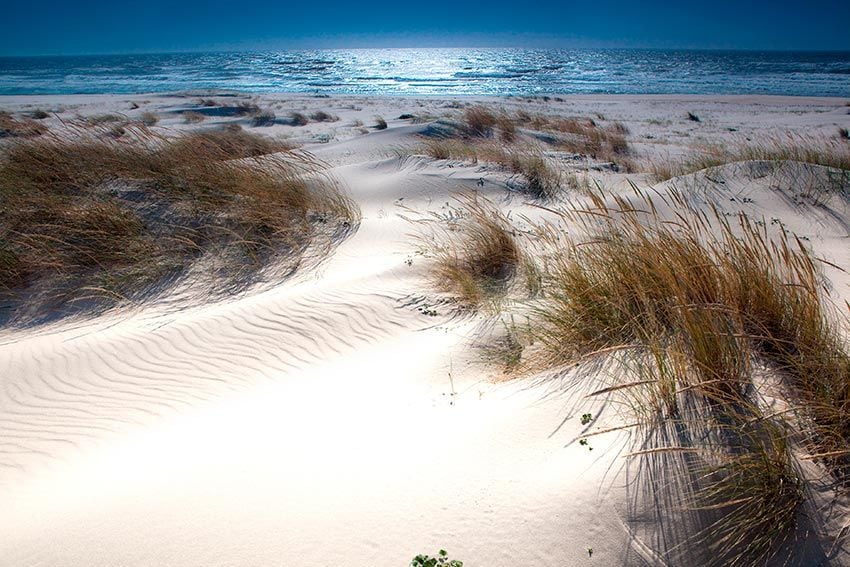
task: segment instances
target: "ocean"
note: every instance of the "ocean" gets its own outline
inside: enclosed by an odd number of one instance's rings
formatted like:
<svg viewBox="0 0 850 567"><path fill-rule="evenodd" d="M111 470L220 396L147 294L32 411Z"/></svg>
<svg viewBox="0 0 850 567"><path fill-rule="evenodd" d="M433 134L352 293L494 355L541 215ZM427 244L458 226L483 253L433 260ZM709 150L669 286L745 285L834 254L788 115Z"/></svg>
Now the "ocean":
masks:
<svg viewBox="0 0 850 567"><path fill-rule="evenodd" d="M393 49L311 50L264 52L227 52L45 57L0 57L0 95L130 93L218 90L380 95L529 95L587 93L634 94L759 94L850 97L850 52L781 52L674 50L453 48L430 49Z"/></svg>

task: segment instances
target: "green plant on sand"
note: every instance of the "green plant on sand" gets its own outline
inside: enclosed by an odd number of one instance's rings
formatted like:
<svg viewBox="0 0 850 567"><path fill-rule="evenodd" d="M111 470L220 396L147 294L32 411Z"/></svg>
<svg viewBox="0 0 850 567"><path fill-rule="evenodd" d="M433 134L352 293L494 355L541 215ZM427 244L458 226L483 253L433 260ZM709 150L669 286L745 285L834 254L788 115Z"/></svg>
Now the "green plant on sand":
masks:
<svg viewBox="0 0 850 567"><path fill-rule="evenodd" d="M421 554L414 557L410 564L410 567L463 567L463 562L458 560L449 559L447 551L440 549L436 557L432 557L426 554Z"/></svg>

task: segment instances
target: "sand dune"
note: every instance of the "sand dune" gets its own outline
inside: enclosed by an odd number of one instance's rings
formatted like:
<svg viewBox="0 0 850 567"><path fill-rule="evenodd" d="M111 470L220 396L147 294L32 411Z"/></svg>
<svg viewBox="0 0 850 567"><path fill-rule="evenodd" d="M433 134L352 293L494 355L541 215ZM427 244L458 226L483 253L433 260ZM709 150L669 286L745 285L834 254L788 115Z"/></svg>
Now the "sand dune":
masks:
<svg viewBox="0 0 850 567"><path fill-rule="evenodd" d="M584 392L565 390L545 375L507 382L471 348L481 321L443 304L428 282L428 261L415 254L414 228L399 213L440 211L457 191L478 189L516 214L541 214L523 196L505 191L505 174L480 166L392 156L392 149L414 141L422 126L392 120L389 130L361 135L339 131L335 142L307 147L327 162L362 210L361 226L320 266L274 286L215 303L179 308L158 306L0 334L0 565L24 566L406 565L415 554L444 548L470 566L663 565L662 554L624 521L627 504L620 471L625 436L614 434L594 438L593 452L576 442L586 429L577 417L586 410L600 416L596 428L617 417L601 400L583 400ZM837 199L805 207L781 196L781 181L795 175L819 175L814 169L761 173L757 165L733 165L671 181L693 201L784 223L837 266L849 266L847 202ZM844 115L822 113L829 101L808 101L810 112L792 117L788 106L807 101L735 100L707 111L755 130L764 127L759 116L751 119L748 104L769 104L770 113L823 132ZM624 98L566 100L570 110L605 105L636 132L657 127L645 121L658 109L655 100ZM355 100L392 117L410 101ZM848 297L849 278L837 268L827 270L838 297ZM102 104L102 97L74 97L73 104ZM317 108L350 101L304 100ZM687 98L663 103L686 107L695 104ZM725 126L715 125L709 136L722 137ZM44 100L14 99L17 104L45 104ZM611 186L620 186L622 175L610 174ZM436 317L421 313L422 306L438 311ZM680 151L680 140L663 150Z"/></svg>

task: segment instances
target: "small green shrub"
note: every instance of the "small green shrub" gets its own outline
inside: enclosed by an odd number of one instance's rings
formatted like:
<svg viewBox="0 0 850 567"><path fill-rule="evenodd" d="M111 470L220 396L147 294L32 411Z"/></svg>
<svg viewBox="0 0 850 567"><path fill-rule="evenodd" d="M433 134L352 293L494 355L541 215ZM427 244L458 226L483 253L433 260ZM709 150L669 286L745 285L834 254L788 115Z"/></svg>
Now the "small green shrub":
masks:
<svg viewBox="0 0 850 567"><path fill-rule="evenodd" d="M438 553L438 557L432 557L426 554L421 554L414 557L410 564L410 567L463 567L463 562L458 560L449 559L446 551L441 549Z"/></svg>

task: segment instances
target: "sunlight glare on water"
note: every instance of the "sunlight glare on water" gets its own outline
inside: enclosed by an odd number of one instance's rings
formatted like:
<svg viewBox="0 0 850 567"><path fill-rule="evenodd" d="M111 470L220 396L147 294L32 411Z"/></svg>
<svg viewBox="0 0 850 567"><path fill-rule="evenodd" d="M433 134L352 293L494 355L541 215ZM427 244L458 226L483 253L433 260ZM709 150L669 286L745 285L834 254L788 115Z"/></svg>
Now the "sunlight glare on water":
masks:
<svg viewBox="0 0 850 567"><path fill-rule="evenodd" d="M770 94L824 96L850 96L850 52L782 52L647 50L470 49L448 48L444 49L380 49L284 51L274 52L189 53L136 55L0 58L0 94L130 93L220 89L254 92L299 92L335 94L404 95L516 95L594 93L629 94Z"/></svg>

